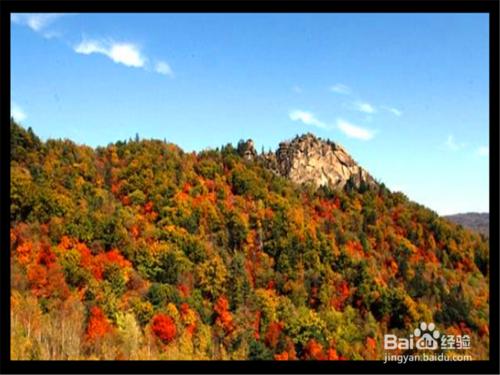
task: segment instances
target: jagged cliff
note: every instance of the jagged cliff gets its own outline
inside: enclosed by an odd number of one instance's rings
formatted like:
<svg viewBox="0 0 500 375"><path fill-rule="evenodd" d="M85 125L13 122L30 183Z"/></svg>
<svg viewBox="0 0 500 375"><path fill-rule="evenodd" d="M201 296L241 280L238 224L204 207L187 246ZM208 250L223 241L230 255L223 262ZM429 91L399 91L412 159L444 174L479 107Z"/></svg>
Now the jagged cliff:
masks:
<svg viewBox="0 0 500 375"><path fill-rule="evenodd" d="M319 138L310 133L295 137L293 140L280 143L276 152L272 152L262 155L267 167L279 174L297 183L312 182L315 186L329 185L335 188L343 188L350 179L358 187L363 183L370 187L377 183L367 171L360 167L340 144ZM238 148L241 155L248 160L254 160L257 154L254 149L252 140L240 143Z"/></svg>

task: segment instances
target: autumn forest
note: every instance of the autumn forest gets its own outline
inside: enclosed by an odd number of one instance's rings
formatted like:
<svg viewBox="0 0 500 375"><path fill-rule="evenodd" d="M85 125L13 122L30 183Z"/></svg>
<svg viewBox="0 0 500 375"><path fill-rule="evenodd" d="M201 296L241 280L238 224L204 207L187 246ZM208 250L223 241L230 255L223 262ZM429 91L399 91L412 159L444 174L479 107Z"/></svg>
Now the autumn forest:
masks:
<svg viewBox="0 0 500 375"><path fill-rule="evenodd" d="M298 184L271 171L259 154L251 160L245 158L240 143L189 153L167 141L136 138L94 148L65 140L41 140L31 128L26 129L11 119L10 221L11 291L11 359L120 360L350 360L383 359L383 334L409 335L420 322L434 322L443 334L471 336L470 355L475 359L489 359L489 244L487 236L454 224L399 192L392 192L381 182L368 186L349 183L341 189Z"/></svg>

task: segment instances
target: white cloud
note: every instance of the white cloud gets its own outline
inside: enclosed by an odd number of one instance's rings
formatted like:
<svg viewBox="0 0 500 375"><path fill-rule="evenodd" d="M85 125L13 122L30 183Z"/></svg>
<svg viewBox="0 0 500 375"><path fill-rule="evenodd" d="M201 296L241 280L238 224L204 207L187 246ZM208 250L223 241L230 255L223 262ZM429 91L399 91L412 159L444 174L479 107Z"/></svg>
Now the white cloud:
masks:
<svg viewBox="0 0 500 375"><path fill-rule="evenodd" d="M447 139L445 143L445 145L448 149L453 151L457 151L462 148L465 147L465 143L457 143L453 135L450 134Z"/></svg>
<svg viewBox="0 0 500 375"><path fill-rule="evenodd" d="M163 75L172 77L173 76L173 72L169 64L163 61L158 61L155 65L155 71L158 73Z"/></svg>
<svg viewBox="0 0 500 375"><path fill-rule="evenodd" d="M357 111L365 113L372 114L376 112L376 108L374 106L367 102L357 102L353 103L353 109Z"/></svg>
<svg viewBox="0 0 500 375"><path fill-rule="evenodd" d="M483 156L489 156L489 146L480 146L477 151L478 155Z"/></svg>
<svg viewBox="0 0 500 375"><path fill-rule="evenodd" d="M128 67L131 67L147 69L153 69L156 73L167 76L173 77L174 74L170 66L167 62L159 60L155 62L154 66L150 67L148 63L149 58L142 53L139 46L135 44L126 42L117 42L110 40L84 40L73 47L76 53L87 55L94 54L101 54L107 57L116 63L122 64Z"/></svg>
<svg viewBox="0 0 500 375"><path fill-rule="evenodd" d="M101 42L93 41L83 41L74 47L74 50L76 53L85 54L99 53L106 54L108 53L106 48L103 46Z"/></svg>
<svg viewBox="0 0 500 375"><path fill-rule="evenodd" d="M376 133L372 130L366 129L362 127L352 124L342 119L337 119L337 128L347 136L353 138L363 140L369 140L373 138ZM308 125L314 126L323 129L329 130L333 129L333 127L323 122L317 118L313 113L305 111L299 110L295 110L289 113L289 118L293 121L298 121Z"/></svg>
<svg viewBox="0 0 500 375"><path fill-rule="evenodd" d="M373 138L375 134L374 131L367 129L361 127L350 123L342 119L337 119L337 126L347 137L363 140L369 140Z"/></svg>
<svg viewBox="0 0 500 375"><path fill-rule="evenodd" d="M74 51L78 53L87 55L95 53L102 54L106 56L116 63L119 63L129 67L144 67L147 59L141 53L139 47L131 43L104 42L95 40L85 40L74 47Z"/></svg>
<svg viewBox="0 0 500 375"><path fill-rule="evenodd" d="M336 84L330 87L330 90L336 93L340 94L347 95L351 94L351 88L346 85L339 83Z"/></svg>
<svg viewBox="0 0 500 375"><path fill-rule="evenodd" d="M118 43L112 45L109 51L109 56L114 62L123 64L127 66L136 67L143 67L146 59L142 56L137 46L132 44L124 43Z"/></svg>
<svg viewBox="0 0 500 375"><path fill-rule="evenodd" d="M20 106L15 103L11 103L11 116L16 122L20 122L24 121L27 117L26 113L23 110Z"/></svg>
<svg viewBox="0 0 500 375"><path fill-rule="evenodd" d="M316 127L324 129L329 129L328 125L316 118L312 113L304 111L299 110L295 110L289 113L289 118L293 121L298 121L308 125L316 126Z"/></svg>
<svg viewBox="0 0 500 375"><path fill-rule="evenodd" d="M30 28L34 31L41 34L48 39L61 36L59 32L51 31L47 29L55 20L69 14L65 13L12 13L11 16L11 21L16 24L26 26Z"/></svg>
<svg viewBox="0 0 500 375"><path fill-rule="evenodd" d="M399 110L399 109L392 107L383 106L382 108L398 117L400 117L402 115L402 111Z"/></svg>

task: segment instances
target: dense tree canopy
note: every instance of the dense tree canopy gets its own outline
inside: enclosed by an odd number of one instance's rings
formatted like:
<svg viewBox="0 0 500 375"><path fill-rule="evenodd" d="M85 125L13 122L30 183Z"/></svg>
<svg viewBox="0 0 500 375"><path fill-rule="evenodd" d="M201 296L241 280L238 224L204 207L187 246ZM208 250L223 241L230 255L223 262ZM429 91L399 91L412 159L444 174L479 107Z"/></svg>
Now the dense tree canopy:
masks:
<svg viewBox="0 0 500 375"><path fill-rule="evenodd" d="M155 140L129 140L94 149L65 140L42 141L31 131L11 122L11 209L12 353L13 359L311 359L315 360L382 359L384 333L409 334L420 321L435 321L443 333L470 335L473 344L469 352L476 359L487 359L489 347L489 245L486 238L442 219L436 213L407 199L402 193L392 193L382 184L375 188L349 186L341 191L296 185L272 172L258 159L247 161L231 145L198 153L185 153L175 145Z"/></svg>

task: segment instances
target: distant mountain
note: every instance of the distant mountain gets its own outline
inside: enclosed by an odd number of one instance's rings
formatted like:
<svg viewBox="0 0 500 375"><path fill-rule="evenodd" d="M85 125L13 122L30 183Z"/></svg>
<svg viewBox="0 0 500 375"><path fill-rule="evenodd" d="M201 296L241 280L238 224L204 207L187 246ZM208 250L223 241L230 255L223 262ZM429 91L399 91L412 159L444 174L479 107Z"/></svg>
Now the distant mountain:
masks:
<svg viewBox="0 0 500 375"><path fill-rule="evenodd" d="M479 232L489 237L489 213L470 213L463 213L452 215L444 216L446 218L455 223Z"/></svg>

